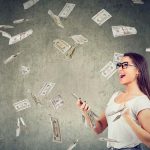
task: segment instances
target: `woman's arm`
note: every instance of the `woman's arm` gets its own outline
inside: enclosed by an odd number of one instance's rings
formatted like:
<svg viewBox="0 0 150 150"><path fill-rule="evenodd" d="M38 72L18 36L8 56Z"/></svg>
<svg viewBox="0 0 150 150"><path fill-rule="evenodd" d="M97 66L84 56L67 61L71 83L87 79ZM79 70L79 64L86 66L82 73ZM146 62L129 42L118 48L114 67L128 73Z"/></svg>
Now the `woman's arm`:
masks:
<svg viewBox="0 0 150 150"><path fill-rule="evenodd" d="M93 128L91 123L90 120L89 116L88 115L88 111L90 111L90 109L88 105L84 102L83 101L81 105L81 100L78 100L77 102L77 106L81 109L82 113L84 116L87 122L91 129L93 129L93 131L97 133L98 134L103 132L108 125L107 124L107 120L105 114L106 113L102 113L99 118L99 119L96 120L96 126Z"/></svg>
<svg viewBox="0 0 150 150"><path fill-rule="evenodd" d="M123 115L126 121L135 133L137 136L142 142L143 143L149 147L150 147L150 109L147 109L140 111L137 116L139 122L141 126L141 127L132 119L131 118L129 114L129 111L126 111Z"/></svg>

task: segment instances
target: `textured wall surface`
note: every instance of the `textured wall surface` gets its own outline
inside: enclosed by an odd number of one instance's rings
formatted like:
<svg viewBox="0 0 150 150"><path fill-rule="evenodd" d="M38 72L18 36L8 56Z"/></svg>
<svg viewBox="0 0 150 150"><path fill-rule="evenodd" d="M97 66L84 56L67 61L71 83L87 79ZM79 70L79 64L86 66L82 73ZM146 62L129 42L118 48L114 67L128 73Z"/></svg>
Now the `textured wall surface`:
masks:
<svg viewBox="0 0 150 150"><path fill-rule="evenodd" d="M78 150L102 150L106 149L106 143L98 141L98 137L107 136L107 130L97 137L89 128L86 128L82 122L81 113L77 108L75 104L76 102L71 93L74 92L85 100L91 107L94 112L98 114L103 111L112 93L123 88L119 85L117 73L107 80L98 72L112 58L115 52L123 53L131 51L141 53L150 63L150 53L144 51L150 46L150 1L146 0L144 5L134 5L131 0L45 0L41 0L34 6L26 10L22 7L25 0L0 0L0 24L7 24L12 25L16 28L10 29L3 29L12 35L23 32L29 29L33 29L33 34L27 38L13 45L8 45L9 40L7 38L0 36L0 87L0 137L4 137L4 142L0 143L0 150L65 150L78 138L79 142L75 149ZM88 39L88 43L78 46L71 60L67 60L60 51L53 47L53 40L58 38L67 42L72 45L73 41L70 36L77 34L82 34ZM66 2L74 3L76 6L67 19L61 19L65 29L59 28L48 14L50 8L57 16L64 6ZM44 82L52 82L57 83L52 90L42 101L42 105L36 105L29 91L37 95ZM137 29L137 34L123 37L114 38L112 34L111 26L122 25L134 27ZM62 137L62 143L56 143L52 142L53 137L52 134L53 133L49 114L59 119ZM105 9L113 16L101 26L98 26L91 18L101 9ZM13 103L28 98L31 103L31 108L18 112L14 110ZM61 95L64 101L64 105L56 111L53 107L49 100L57 95ZM28 129L22 129L19 137L16 137L16 127L17 117L23 117ZM14 61L5 65L3 61L10 56L17 53L19 51L24 51ZM24 78L20 72L21 65L30 67L30 74ZM30 19L30 21L13 25L12 21L20 18Z"/></svg>

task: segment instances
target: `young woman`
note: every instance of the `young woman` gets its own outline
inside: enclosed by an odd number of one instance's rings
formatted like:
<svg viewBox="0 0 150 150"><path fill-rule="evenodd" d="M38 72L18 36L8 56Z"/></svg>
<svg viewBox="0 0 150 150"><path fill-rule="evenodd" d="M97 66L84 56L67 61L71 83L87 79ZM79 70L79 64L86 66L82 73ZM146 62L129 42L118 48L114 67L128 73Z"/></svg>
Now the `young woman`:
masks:
<svg viewBox="0 0 150 150"><path fill-rule="evenodd" d="M147 63L144 57L139 54L135 53L125 53L122 58L121 62L116 65L118 69L119 76L119 80L122 85L124 85L125 89L124 91L119 91L114 93L110 99L107 105L105 112L104 111L96 122L96 125L93 129L92 127L87 113L90 109L88 105L80 99L77 101L77 105L81 110L87 121L89 125L97 134L102 133L108 126L108 138L116 140L118 142L107 142L107 146L109 150L141 150L140 143L143 143L149 147L150 147L150 80L149 76ZM121 114L119 119L114 119L120 114Z"/></svg>

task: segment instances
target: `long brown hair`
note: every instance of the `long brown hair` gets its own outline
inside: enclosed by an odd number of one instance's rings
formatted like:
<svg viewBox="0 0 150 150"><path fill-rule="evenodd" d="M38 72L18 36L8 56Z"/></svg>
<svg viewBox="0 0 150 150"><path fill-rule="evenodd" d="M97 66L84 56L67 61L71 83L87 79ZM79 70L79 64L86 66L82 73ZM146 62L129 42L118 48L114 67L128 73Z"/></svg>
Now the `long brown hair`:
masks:
<svg viewBox="0 0 150 150"><path fill-rule="evenodd" d="M142 55L135 53L131 53L132 52L128 53L124 53L124 56L127 56L131 58L132 60L132 61L139 71L139 74L137 78L137 83L141 91L150 99L150 78L149 74L148 65L146 60Z"/></svg>

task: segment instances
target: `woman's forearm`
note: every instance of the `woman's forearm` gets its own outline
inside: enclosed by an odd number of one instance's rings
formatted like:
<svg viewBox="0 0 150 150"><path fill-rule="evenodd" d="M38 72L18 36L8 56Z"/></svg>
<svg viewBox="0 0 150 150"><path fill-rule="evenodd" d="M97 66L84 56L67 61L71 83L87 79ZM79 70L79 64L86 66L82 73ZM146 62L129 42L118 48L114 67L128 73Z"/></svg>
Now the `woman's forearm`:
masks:
<svg viewBox="0 0 150 150"><path fill-rule="evenodd" d="M104 131L105 127L104 129L102 122L100 120L96 120L95 122L95 126L94 128L89 117L87 113L88 112L84 112L83 114L87 122L87 123L94 132L98 134Z"/></svg>
<svg viewBox="0 0 150 150"><path fill-rule="evenodd" d="M137 136L142 142L143 143L149 147L150 147L150 134L138 125L137 124L133 119L132 120L130 116L126 116L124 117L129 126L130 126Z"/></svg>

